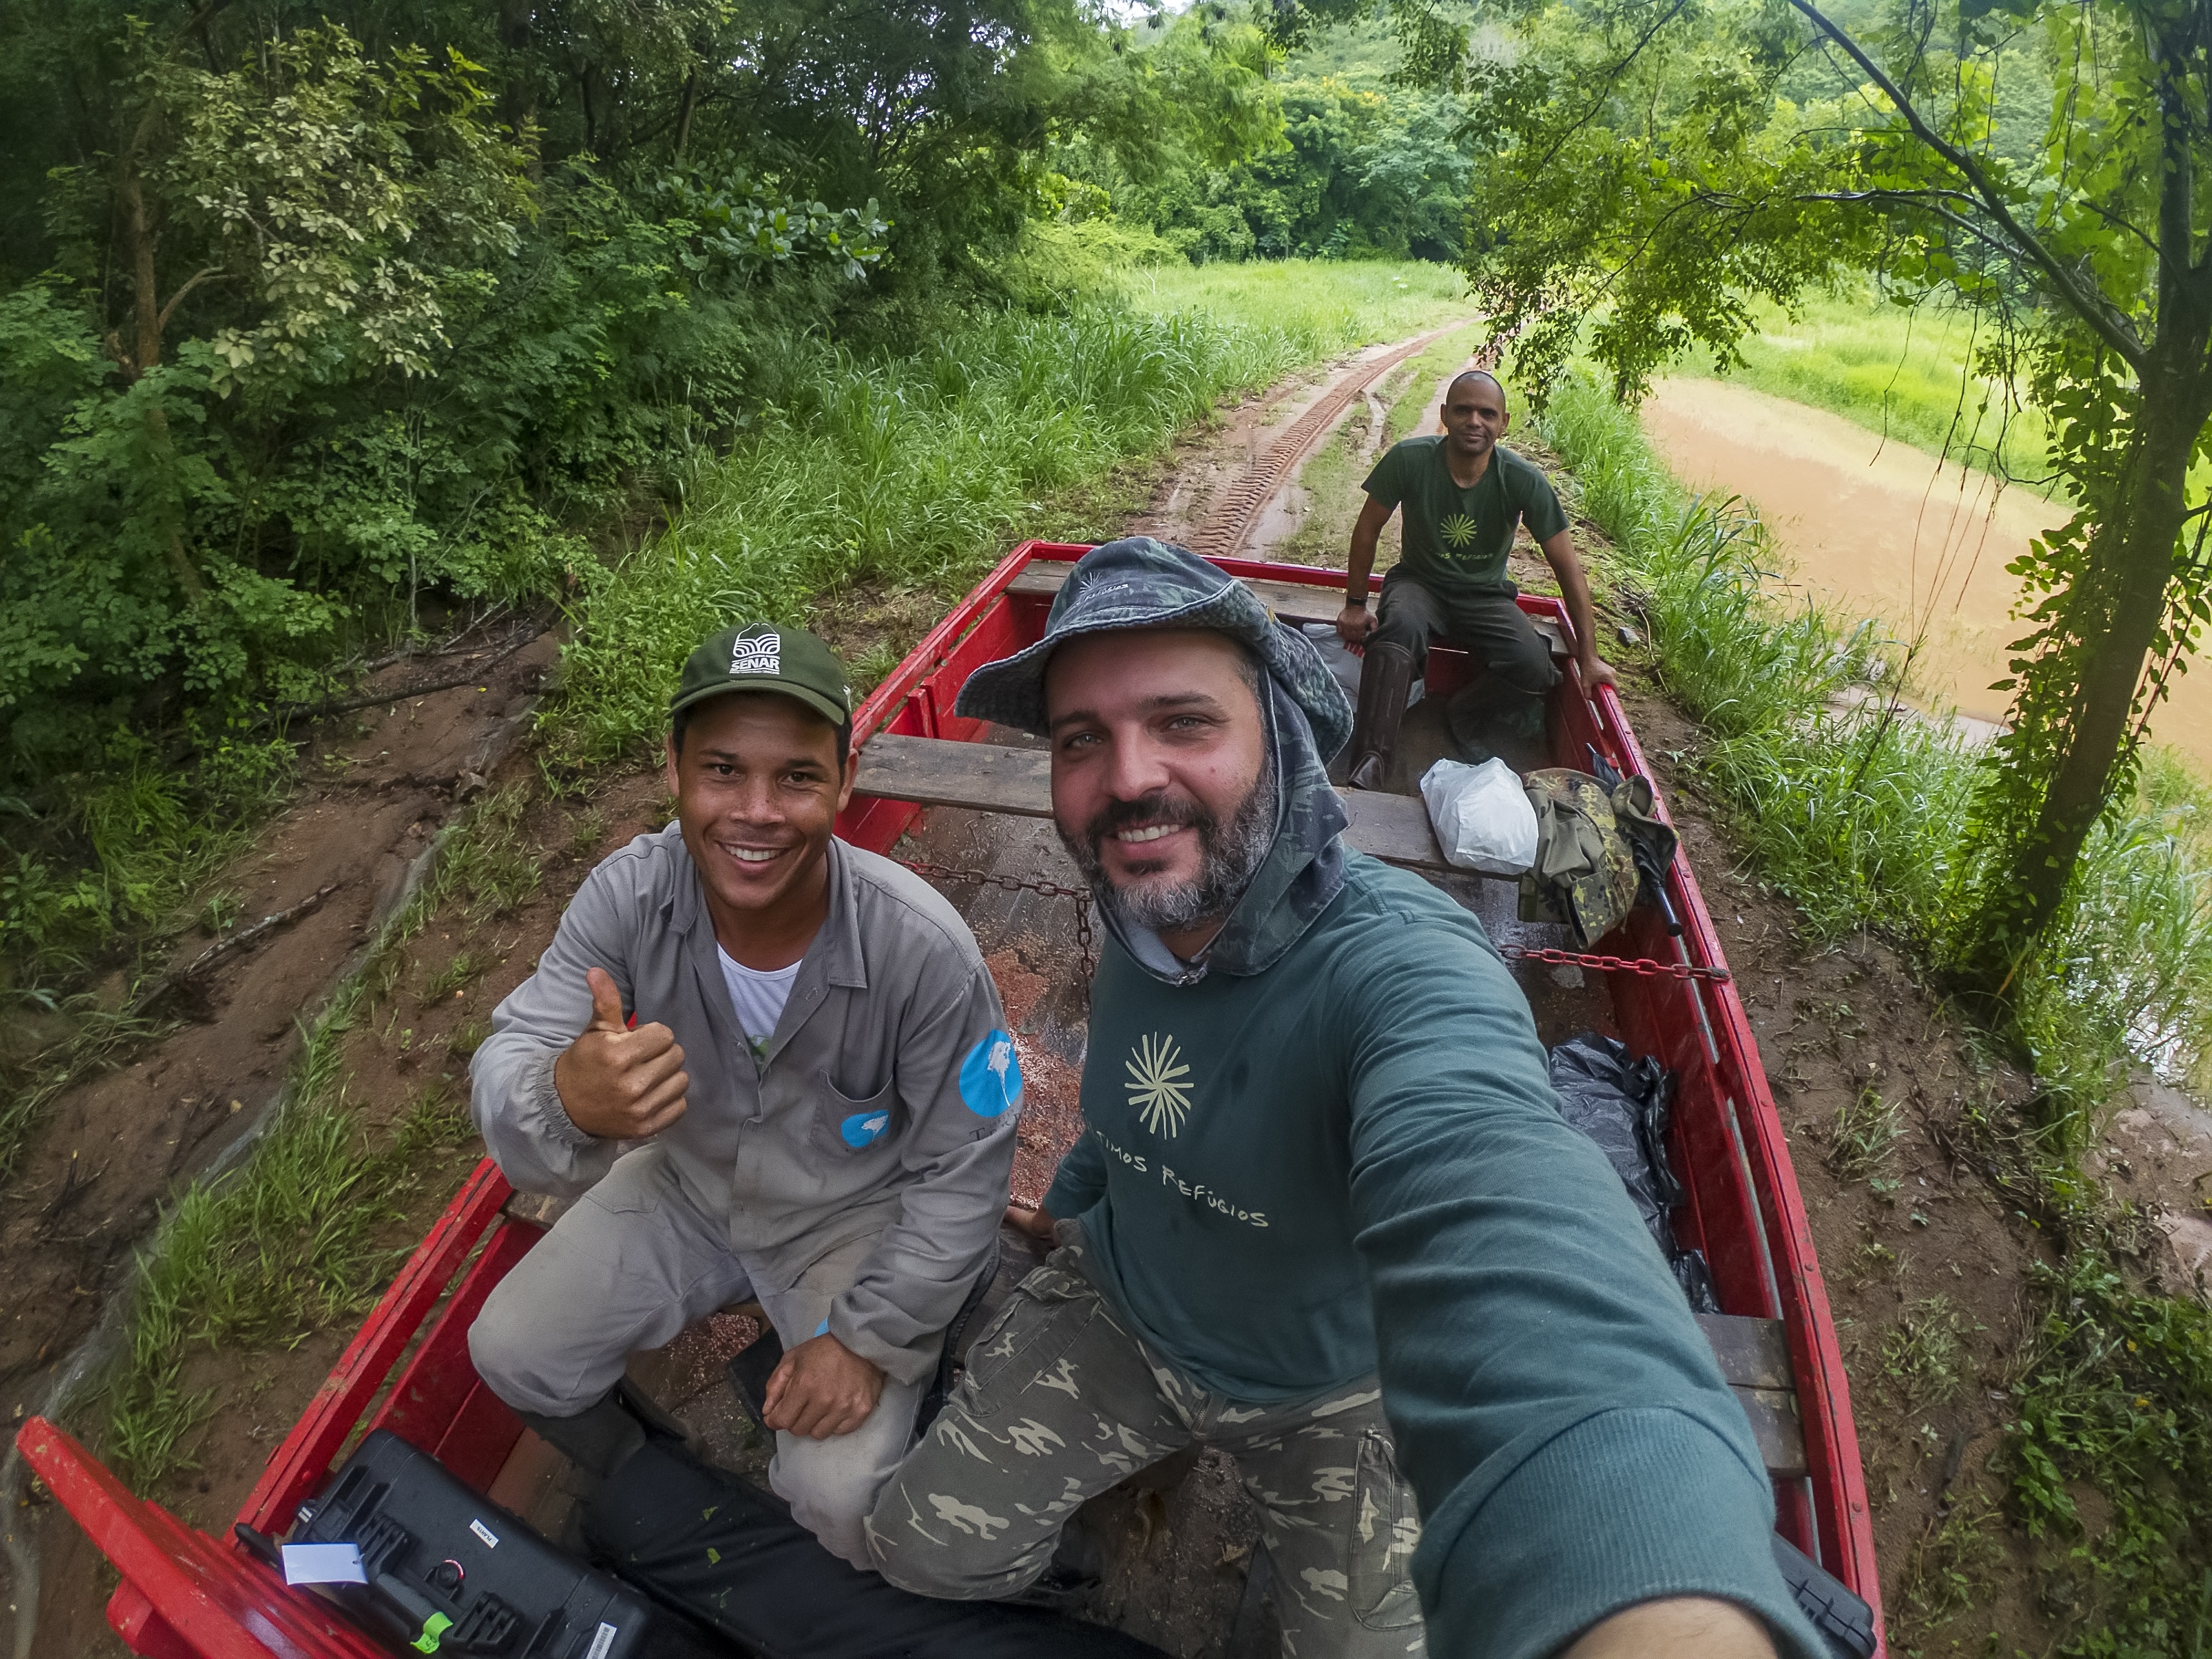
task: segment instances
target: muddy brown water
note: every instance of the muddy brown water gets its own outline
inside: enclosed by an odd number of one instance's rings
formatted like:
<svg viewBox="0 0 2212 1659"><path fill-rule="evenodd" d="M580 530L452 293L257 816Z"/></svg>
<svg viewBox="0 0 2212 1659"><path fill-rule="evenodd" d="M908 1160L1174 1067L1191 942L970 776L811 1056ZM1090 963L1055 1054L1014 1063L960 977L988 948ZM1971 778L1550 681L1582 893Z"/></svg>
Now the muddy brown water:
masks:
<svg viewBox="0 0 2212 1659"><path fill-rule="evenodd" d="M2000 489L1990 475L1952 465L1828 413L1721 381L1662 380L1643 407L1645 430L1674 472L1693 489L1738 495L1757 506L1795 566L1795 575L1851 616L1879 615L1904 639L1925 628L1925 642L1914 672L1918 690L1978 722L2002 721L2009 699L1990 685L2007 677L2008 647L2026 629L2011 614L2021 586L2005 568L2027 552L2029 541L2066 520L2069 510L2017 486ZM2212 775L2212 673L2180 674L2151 724L2152 738L2181 750L2203 775Z"/></svg>

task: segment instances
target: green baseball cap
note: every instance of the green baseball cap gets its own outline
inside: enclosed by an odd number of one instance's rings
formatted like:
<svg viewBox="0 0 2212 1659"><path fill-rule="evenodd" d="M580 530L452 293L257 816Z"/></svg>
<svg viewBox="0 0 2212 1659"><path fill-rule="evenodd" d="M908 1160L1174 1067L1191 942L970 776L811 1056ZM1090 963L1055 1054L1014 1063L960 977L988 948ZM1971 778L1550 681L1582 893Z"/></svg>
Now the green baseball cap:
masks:
<svg viewBox="0 0 2212 1659"><path fill-rule="evenodd" d="M787 695L837 726L849 726L852 717L852 692L845 665L824 641L809 632L753 623L719 632L697 647L687 659L670 708L671 715L714 697L740 691L772 691Z"/></svg>

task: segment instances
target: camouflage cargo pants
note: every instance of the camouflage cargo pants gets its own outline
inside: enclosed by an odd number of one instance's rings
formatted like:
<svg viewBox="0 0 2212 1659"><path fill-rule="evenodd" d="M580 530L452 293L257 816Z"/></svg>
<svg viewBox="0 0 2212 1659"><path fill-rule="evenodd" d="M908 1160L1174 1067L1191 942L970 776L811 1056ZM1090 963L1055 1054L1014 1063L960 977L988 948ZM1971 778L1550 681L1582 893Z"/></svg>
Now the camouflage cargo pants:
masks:
<svg viewBox="0 0 2212 1659"><path fill-rule="evenodd" d="M1198 1440L1228 1454L1257 1510L1284 1631L1284 1654L1301 1659L1418 1655L1425 1650L1420 1612L1407 1569L1419 1532L1413 1492L1399 1476L1374 1377L1299 1402L1243 1404L1198 1386L1134 1336L1083 1271L1079 1242L1064 1246L1030 1275L969 1352L969 1367L931 1431L892 1476L866 1524L870 1553L887 1580L915 1592L951 1599L1001 1599L1018 1594L1046 1571L1064 1524L1082 1502Z"/></svg>

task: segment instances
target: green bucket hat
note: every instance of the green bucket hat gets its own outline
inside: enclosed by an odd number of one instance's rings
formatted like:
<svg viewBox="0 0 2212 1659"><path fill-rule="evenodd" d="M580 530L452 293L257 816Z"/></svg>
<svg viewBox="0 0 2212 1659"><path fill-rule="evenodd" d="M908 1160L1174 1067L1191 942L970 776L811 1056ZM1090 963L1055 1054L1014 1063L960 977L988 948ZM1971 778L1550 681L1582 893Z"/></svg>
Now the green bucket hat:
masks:
<svg viewBox="0 0 2212 1659"><path fill-rule="evenodd" d="M792 697L836 726L848 726L852 720L853 696L846 666L825 642L810 633L760 623L726 629L704 641L688 658L670 706L670 716L716 696L743 691L772 691Z"/></svg>
<svg viewBox="0 0 2212 1659"><path fill-rule="evenodd" d="M1350 735L1353 714L1345 693L1310 641L1277 620L1248 588L1194 552L1139 536L1094 547L1079 560L1050 607L1042 639L1018 653L975 669L956 700L956 713L1046 736L1043 681L1052 652L1071 637L1108 630L1164 628L1204 629L1221 632L1249 647L1305 715L1323 764L1341 750Z"/></svg>

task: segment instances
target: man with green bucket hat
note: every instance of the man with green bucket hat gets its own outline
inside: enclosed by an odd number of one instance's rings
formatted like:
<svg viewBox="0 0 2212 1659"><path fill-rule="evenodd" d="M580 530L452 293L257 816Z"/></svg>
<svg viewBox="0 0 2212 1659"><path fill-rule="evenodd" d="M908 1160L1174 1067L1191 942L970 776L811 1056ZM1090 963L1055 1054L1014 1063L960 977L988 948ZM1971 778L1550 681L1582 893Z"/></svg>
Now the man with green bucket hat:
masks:
<svg viewBox="0 0 2212 1659"><path fill-rule="evenodd" d="M833 835L854 781L851 694L844 665L822 641L799 630L757 623L718 633L691 653L672 701L665 759L678 818L610 855L586 878L532 976L500 1006L471 1065L473 1116L504 1173L523 1190L581 1197L496 1287L470 1332L471 1354L483 1379L590 1478L604 1479L643 1443L645 1406L618 1389L628 1354L665 1344L692 1321L738 1300L758 1300L786 1350L765 1390L764 1423L777 1433L769 1483L831 1551L866 1565L860 1519L907 1445L947 1328L993 1255L1010 1172L1023 1079L994 988L972 937L952 908L916 876Z"/></svg>
<svg viewBox="0 0 2212 1659"><path fill-rule="evenodd" d="M1601 1152L1562 1119L1527 1002L1474 917L1426 882L1345 848L1346 812L1323 769L1349 738L1352 710L1312 647L1221 571L1184 550L1139 538L1092 549L1058 592L1039 642L970 675L957 711L1047 738L1055 825L1096 896L1110 938L1096 971L1080 1101L1084 1128L1039 1207L1009 1218L1060 1246L969 1349L967 1371L867 1519L871 1551L894 1584L949 1598L1005 1598L1069 1589L1055 1555L1063 1526L1087 1498L1197 1443L1226 1454L1255 1508L1286 1653L1313 1659L1432 1654L1494 1659L1738 1659L1821 1654L1772 1557L1773 1498L1753 1434L1658 1248Z"/></svg>

